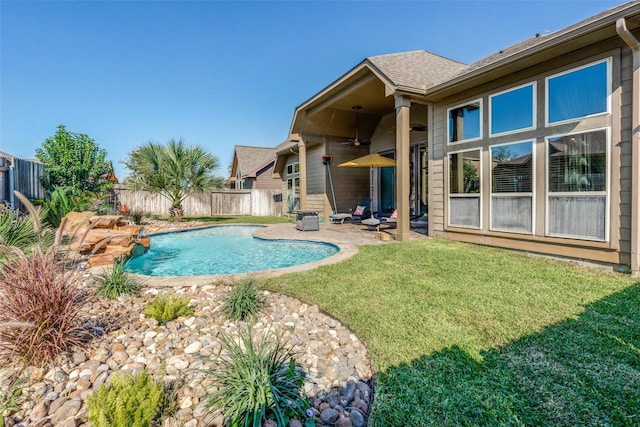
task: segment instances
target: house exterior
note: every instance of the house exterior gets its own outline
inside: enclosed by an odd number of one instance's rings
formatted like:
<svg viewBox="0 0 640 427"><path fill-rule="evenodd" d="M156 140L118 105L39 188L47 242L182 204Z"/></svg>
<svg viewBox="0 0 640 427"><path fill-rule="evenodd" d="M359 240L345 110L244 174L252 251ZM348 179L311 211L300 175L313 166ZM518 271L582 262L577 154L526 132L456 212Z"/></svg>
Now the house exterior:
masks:
<svg viewBox="0 0 640 427"><path fill-rule="evenodd" d="M533 37L469 65L463 64L423 51L369 57L297 108L291 124L288 150L278 150L274 175L279 177L289 164L298 163L300 208L321 210L326 219L333 209L340 211L369 194L373 195L373 210L381 214L393 208L398 210L397 240L408 240L411 217L428 214L430 236L576 258L628 267L635 272L640 271L640 35L640 2L627 2L560 31ZM396 158L397 168L368 169L335 168L336 164L370 152ZM351 145L355 129L353 106L359 106L357 134L370 144ZM328 154L334 159L328 168L321 159ZM329 172L335 188L335 206L330 189Z"/></svg>
<svg viewBox="0 0 640 427"><path fill-rule="evenodd" d="M254 147L250 146L236 145L234 148L234 154L231 167L230 180L233 189L269 189L278 190L283 186L281 182L272 178L273 167L275 162L275 155L279 148Z"/></svg>

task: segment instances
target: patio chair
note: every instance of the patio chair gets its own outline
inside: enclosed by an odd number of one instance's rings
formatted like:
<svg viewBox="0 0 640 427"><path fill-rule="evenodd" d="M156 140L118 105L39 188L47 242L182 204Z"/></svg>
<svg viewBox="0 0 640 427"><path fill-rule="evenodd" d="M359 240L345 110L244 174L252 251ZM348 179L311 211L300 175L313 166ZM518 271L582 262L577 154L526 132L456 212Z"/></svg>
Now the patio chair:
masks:
<svg viewBox="0 0 640 427"><path fill-rule="evenodd" d="M372 217L362 220L361 223L367 226L369 231L380 231L380 225L385 224L390 228L396 228L397 224L397 209L388 217L384 217L376 218Z"/></svg>
<svg viewBox="0 0 640 427"><path fill-rule="evenodd" d="M345 220L351 220L355 218L360 220L371 217L371 213L370 209L371 199L366 199L359 202L355 209L349 213L341 213L331 214L330 217L331 222L335 223L339 223L343 224Z"/></svg>

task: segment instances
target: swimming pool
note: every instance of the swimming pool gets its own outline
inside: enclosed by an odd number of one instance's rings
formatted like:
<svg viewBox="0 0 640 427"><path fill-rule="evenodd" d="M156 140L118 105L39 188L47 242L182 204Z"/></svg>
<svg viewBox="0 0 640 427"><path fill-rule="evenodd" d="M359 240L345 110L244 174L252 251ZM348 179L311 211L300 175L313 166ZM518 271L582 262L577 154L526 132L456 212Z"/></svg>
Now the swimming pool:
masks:
<svg viewBox="0 0 640 427"><path fill-rule="evenodd" d="M218 226L203 229L169 233L151 236L151 247L144 255L134 258L128 262L126 268L128 272L152 276L194 276L244 273L283 268L318 261L333 255L340 250L337 246L325 243L290 240L266 240L253 237L253 232L261 226Z"/></svg>

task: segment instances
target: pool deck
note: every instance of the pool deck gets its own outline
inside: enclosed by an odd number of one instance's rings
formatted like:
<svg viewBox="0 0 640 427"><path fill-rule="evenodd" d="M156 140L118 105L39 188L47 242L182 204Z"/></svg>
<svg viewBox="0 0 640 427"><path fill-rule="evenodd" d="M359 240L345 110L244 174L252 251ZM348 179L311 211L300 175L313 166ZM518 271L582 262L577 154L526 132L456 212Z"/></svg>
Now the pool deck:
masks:
<svg viewBox="0 0 640 427"><path fill-rule="evenodd" d="M395 241L395 228L381 226L379 231L371 230L365 225L358 223L327 223L321 222L317 231L303 231L297 230L294 223L288 223L267 225L253 233L255 237L267 239L302 240L333 244L339 247L340 251L334 255L319 261L285 268L248 273L252 276L258 278L276 277L285 274L310 270L320 266L344 261L358 253L358 245L377 244L389 244ZM218 282L231 282L247 276L247 273L239 274L200 276L182 276L160 277L138 275L139 279L147 286L157 287L192 286L200 286ZM411 235L412 240L428 238L422 228L422 233L412 230Z"/></svg>

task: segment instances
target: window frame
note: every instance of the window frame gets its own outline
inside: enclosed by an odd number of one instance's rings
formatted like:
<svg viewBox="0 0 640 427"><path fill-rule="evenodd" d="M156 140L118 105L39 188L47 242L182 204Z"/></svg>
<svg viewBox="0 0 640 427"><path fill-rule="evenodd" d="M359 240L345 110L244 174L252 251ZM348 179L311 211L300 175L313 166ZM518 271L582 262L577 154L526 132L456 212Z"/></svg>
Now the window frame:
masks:
<svg viewBox="0 0 640 427"><path fill-rule="evenodd" d="M471 148L447 152L446 173L447 208L447 227L462 228L474 230L483 230L483 202L484 187L483 183L484 179L483 152L484 151L482 147ZM451 193L450 186L451 172L450 174L451 162L451 156L455 154L463 153L473 151L479 151L479 193ZM479 201L479 216L478 227L466 225L452 224L451 221L451 197L456 198L477 198Z"/></svg>
<svg viewBox="0 0 640 427"><path fill-rule="evenodd" d="M478 98L470 101L464 102L453 106L449 108L447 108L446 113L447 133L446 134L447 145L455 145L469 142L482 140L484 134L483 117L484 113L483 98ZM462 139L455 141L450 141L451 129L451 125L450 114L452 110L458 109L478 102L479 116L479 135L480 136L466 139Z"/></svg>
<svg viewBox="0 0 640 427"><path fill-rule="evenodd" d="M545 78L545 98L544 102L545 106L545 127L550 127L580 121L589 118L607 115L611 114L612 96L612 57L606 57L606 58L587 63L581 66L571 68L567 70L547 76ZM550 122L549 119L549 110L550 106L549 99L549 81L555 78L560 77L575 72L591 67L596 66L603 63L607 64L606 65L606 111L595 113L563 120Z"/></svg>
<svg viewBox="0 0 640 427"><path fill-rule="evenodd" d="M489 231L528 235L534 235L536 228L536 157L535 152L536 142L535 138L526 139L496 144L488 145L489 163L493 163L492 148L523 143L531 143L531 154L532 158L531 175L531 192L493 193L493 168L490 168L489 175ZM527 232L499 229L492 226L493 213L492 202L494 196L498 198L515 197L531 197L531 231Z"/></svg>
<svg viewBox="0 0 640 427"><path fill-rule="evenodd" d="M552 134L544 138L545 166L544 170L545 180L544 196L545 198L545 236L548 237L597 242L610 242L610 235L611 213L610 209L611 199L611 136L612 132L610 126L601 127L569 132ZM549 185L550 166L549 157L549 140L553 138L577 135L593 132L601 131L604 130L606 135L605 149L606 161L605 159L606 172L605 177L606 181L605 190L601 191L549 192ZM550 205L549 198L554 197L605 197L605 204L604 239L592 237L563 234L554 234L549 232L550 222L550 214L549 216Z"/></svg>
<svg viewBox="0 0 640 427"><path fill-rule="evenodd" d="M537 84L536 80L531 82L525 83L493 94L488 96L488 117L489 137L504 136L536 129L537 127ZM501 132L493 132L492 120L493 118L493 112L492 99L501 95L524 88L530 86L532 87L532 126Z"/></svg>

